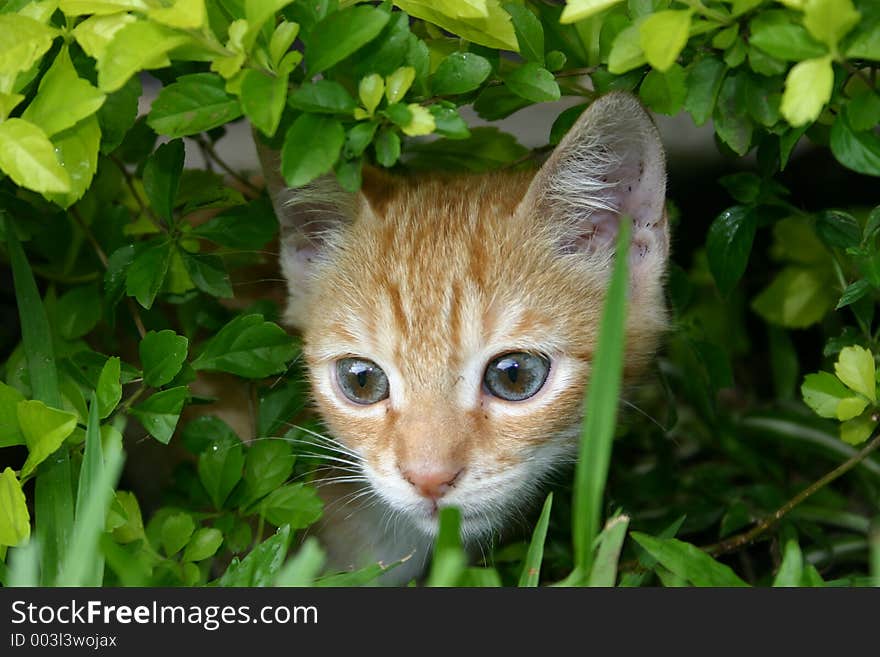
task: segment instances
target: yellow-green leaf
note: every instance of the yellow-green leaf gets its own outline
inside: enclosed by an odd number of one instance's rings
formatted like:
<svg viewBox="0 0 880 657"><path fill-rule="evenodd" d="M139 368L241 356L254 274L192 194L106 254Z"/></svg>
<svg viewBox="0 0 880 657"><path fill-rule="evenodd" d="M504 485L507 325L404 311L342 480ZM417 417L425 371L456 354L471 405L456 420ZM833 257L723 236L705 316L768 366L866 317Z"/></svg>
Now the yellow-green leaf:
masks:
<svg viewBox="0 0 880 657"><path fill-rule="evenodd" d="M11 468L7 467L0 475L0 546L16 546L27 540L30 535L30 518L26 501L19 482Z"/></svg>
<svg viewBox="0 0 880 657"><path fill-rule="evenodd" d="M858 22L861 16L850 0L806 0L803 7L804 11L803 24L814 37L834 50L838 43Z"/></svg>
<svg viewBox="0 0 880 657"><path fill-rule="evenodd" d="M866 413L858 417L845 422L840 425L840 435L842 440L848 444L855 445L862 443L870 437L878 423L872 413Z"/></svg>
<svg viewBox="0 0 880 657"><path fill-rule="evenodd" d="M86 80L80 77L74 67L67 48L61 49L40 82L37 94L22 114L22 118L38 126L50 137L61 131L71 127L84 118L94 114L104 102L106 96Z"/></svg>
<svg viewBox="0 0 880 657"><path fill-rule="evenodd" d="M383 95L385 82L381 76L377 74L371 74L361 79L358 87L359 97L364 107L367 111L368 115L372 115L378 105L381 101Z"/></svg>
<svg viewBox="0 0 880 657"><path fill-rule="evenodd" d="M385 94L389 104L397 103L404 98L415 78L416 73L414 68L410 66L405 66L397 69L390 75L386 77Z"/></svg>
<svg viewBox="0 0 880 657"><path fill-rule="evenodd" d="M865 396L872 402L876 402L875 364L873 356L869 350L859 346L850 346L842 349L835 365L835 373L840 380L851 389Z"/></svg>
<svg viewBox="0 0 880 657"><path fill-rule="evenodd" d="M849 397L839 401L836 410L836 416L838 420L845 421L853 419L862 413L868 405L868 401L861 397Z"/></svg>
<svg viewBox="0 0 880 657"><path fill-rule="evenodd" d="M415 103L407 105L410 111L412 116L411 122L401 129L407 136L417 136L430 134L434 132L436 126L434 118L430 111L426 108L419 105Z"/></svg>
<svg viewBox="0 0 880 657"><path fill-rule="evenodd" d="M559 19L562 24L574 23L590 17L603 11L623 1L621 0L569 0L566 5Z"/></svg>
<svg viewBox="0 0 880 657"><path fill-rule="evenodd" d="M107 93L121 88L129 78L140 70L166 67L170 64L167 52L192 40L189 36L166 27L149 21L138 21L124 26L115 33L112 40L107 44L103 54L97 64L99 88Z"/></svg>
<svg viewBox="0 0 880 657"><path fill-rule="evenodd" d="M513 26L509 14L503 10L499 0L394 0L394 4L412 16L426 21L475 43L491 48L518 51L518 44Z"/></svg>
<svg viewBox="0 0 880 657"><path fill-rule="evenodd" d="M149 10L149 5L142 0L60 0L59 7L63 13L70 16L74 16L86 14L107 15L132 10L143 12Z"/></svg>
<svg viewBox="0 0 880 657"><path fill-rule="evenodd" d="M40 401L34 400L25 400L17 404L17 413L19 424L29 450L29 454L21 471L22 477L29 475L38 465L58 449L76 427L78 417L74 414L50 407Z"/></svg>
<svg viewBox="0 0 880 657"><path fill-rule="evenodd" d="M818 117L826 103L830 100L833 84L834 75L830 55L800 62L791 69L787 77L780 107L781 113L792 126L798 127L812 122Z"/></svg>
<svg viewBox="0 0 880 657"><path fill-rule="evenodd" d="M640 42L639 22L622 30L615 39L609 54L608 71L617 75L625 73L646 63L646 58Z"/></svg>
<svg viewBox="0 0 880 657"><path fill-rule="evenodd" d="M50 47L54 38L58 35L58 31L31 18L17 14L0 14L0 76L7 76L14 77L17 73L30 69L43 55ZM11 89L0 89L7 92Z"/></svg>
<svg viewBox="0 0 880 657"><path fill-rule="evenodd" d="M42 130L35 125L20 118L12 118L0 123L0 169L8 175L19 185L40 193L47 193L51 192L66 193L71 190L71 182L68 174L57 160L53 144Z"/></svg>
<svg viewBox="0 0 880 657"><path fill-rule="evenodd" d="M692 10L665 10L650 15L641 24L639 28L639 42L647 60L652 67L660 71L665 71L671 67L687 43L691 22Z"/></svg>
<svg viewBox="0 0 880 657"><path fill-rule="evenodd" d="M111 42L118 31L130 23L136 22L137 18L131 14L125 13L115 13L117 14L91 16L77 25L73 31L73 35L79 44L87 54L99 61L103 56L107 45Z"/></svg>
<svg viewBox="0 0 880 657"><path fill-rule="evenodd" d="M200 29L205 21L206 13L204 0L176 0L171 6L152 8L146 14L154 21L173 27L184 29Z"/></svg>
<svg viewBox="0 0 880 657"><path fill-rule="evenodd" d="M89 187L97 169L101 132L97 116L92 115L54 137L52 141L55 147L57 157L70 179L70 191L62 194L46 194L48 198L63 208L67 208L80 199Z"/></svg>

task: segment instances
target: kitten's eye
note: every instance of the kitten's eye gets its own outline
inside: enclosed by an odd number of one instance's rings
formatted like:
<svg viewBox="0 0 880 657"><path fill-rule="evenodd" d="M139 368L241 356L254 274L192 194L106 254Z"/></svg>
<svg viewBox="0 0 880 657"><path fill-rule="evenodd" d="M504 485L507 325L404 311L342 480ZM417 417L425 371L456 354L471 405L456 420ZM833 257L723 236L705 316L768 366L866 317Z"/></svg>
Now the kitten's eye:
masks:
<svg viewBox="0 0 880 657"><path fill-rule="evenodd" d="M372 361L361 358L343 358L336 362L336 369L337 381L345 396L351 401L358 404L367 405L373 404L389 397L389 385L387 377L383 370Z"/></svg>
<svg viewBox="0 0 880 657"><path fill-rule="evenodd" d="M547 379L550 366L550 360L544 356L525 352L514 352L498 356L489 362L484 375L484 385L487 391L495 396L508 401L521 401L531 397L539 391Z"/></svg>

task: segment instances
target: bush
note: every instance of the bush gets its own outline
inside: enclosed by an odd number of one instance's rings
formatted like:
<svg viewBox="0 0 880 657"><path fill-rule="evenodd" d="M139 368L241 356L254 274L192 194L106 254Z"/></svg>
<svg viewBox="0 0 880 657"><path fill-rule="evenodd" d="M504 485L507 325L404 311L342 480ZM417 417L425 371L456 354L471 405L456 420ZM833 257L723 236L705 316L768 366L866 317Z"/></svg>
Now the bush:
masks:
<svg viewBox="0 0 880 657"><path fill-rule="evenodd" d="M0 4L0 252L11 270L15 293L0 338L0 458L8 465L0 476L0 582L93 585L251 585L316 582L323 558L319 544L307 540L284 565L296 532L319 520L322 506L311 484L316 465L302 445L322 429L309 413L294 339L277 326L278 305L250 283L273 275L277 222L258 179L232 169L214 149L231 122L249 121L258 140L281 151L281 174L292 187L333 171L344 189L358 189L364 163L389 168L471 171L529 166L561 138L590 100L610 90L630 90L659 115L686 112L697 126L711 121L723 165L706 172L671 161L670 207L679 238L668 289L676 323L652 382L626 394L642 413L627 413L609 470L605 465L612 438L583 446L605 456L583 462L574 486L562 479L543 509L532 540L500 544L480 567L465 568L452 512L445 514L429 583L493 585L561 581L571 584L858 584L879 576L880 540L871 523L880 502L880 465L867 454L878 446L876 302L880 285L880 215L873 176L880 175L879 6L871 0L634 0L384 2L252 0L8 2ZM545 146L530 151L496 127L469 127L458 111L467 104L488 122L563 96L582 100L559 113ZM200 382L219 372L249 408L250 432L243 436L218 416L226 399L214 400ZM367 584L382 571L376 567L317 579L322 584ZM614 417L617 397L587 396L597 425ZM147 74L162 82L161 90L144 116L138 110ZM615 353L614 311L607 311L602 353ZM620 357L609 359L593 381L614 382ZM201 167L185 167L186 152L204 156ZM611 518L592 550L602 512ZM156 442L151 451L122 433ZM156 473L176 462L172 477Z"/></svg>

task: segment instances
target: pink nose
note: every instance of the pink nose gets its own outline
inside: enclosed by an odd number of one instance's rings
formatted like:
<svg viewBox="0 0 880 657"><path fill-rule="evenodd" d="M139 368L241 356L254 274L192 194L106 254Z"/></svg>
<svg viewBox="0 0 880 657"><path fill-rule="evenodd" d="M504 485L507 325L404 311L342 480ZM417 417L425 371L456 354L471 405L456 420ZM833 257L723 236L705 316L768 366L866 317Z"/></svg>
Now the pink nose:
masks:
<svg viewBox="0 0 880 657"><path fill-rule="evenodd" d="M436 502L449 490L463 470L459 469L415 469L401 470L403 477L423 496Z"/></svg>

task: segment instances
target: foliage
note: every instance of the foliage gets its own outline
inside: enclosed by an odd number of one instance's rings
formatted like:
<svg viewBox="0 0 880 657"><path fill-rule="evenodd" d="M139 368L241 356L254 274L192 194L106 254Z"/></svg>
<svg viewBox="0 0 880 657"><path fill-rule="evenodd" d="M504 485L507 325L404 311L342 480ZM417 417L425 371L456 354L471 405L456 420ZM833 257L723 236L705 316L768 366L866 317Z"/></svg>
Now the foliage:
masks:
<svg viewBox="0 0 880 657"><path fill-rule="evenodd" d="M611 328L601 354L610 354L590 388L611 393L588 395L590 423L574 494L564 480L546 503L531 541L498 546L488 563L469 569L458 541L456 513L445 513L428 584L564 584L822 585L823 573L840 583L862 583L880 552L869 525L880 501L880 465L850 445L865 443L878 426L875 309L880 284L880 210L846 196L808 209L788 172L798 143L812 143L847 185L880 174L880 93L880 7L871 0L573 0L567 2L280 0L7 0L0 5L0 251L13 276L19 324L0 334L0 458L0 581L5 584L298 585L315 583L324 560L320 545L307 541L285 565L296 532L316 522L323 510L314 489L317 426L307 409L297 342L277 325L277 304L241 292L272 263L277 222L258 181L228 167L214 149L229 124L246 119L258 139L281 151L281 174L292 187L333 172L345 189L358 189L365 163L388 168L472 171L527 165L548 147L530 152L496 127L469 127L459 110L468 105L485 121L498 121L532 104L571 98L547 139L555 145L593 97L612 90L632 90L653 111L711 124L718 147L732 162L720 182L734 203L714 208L711 226L686 213L677 228L689 235L671 270L669 285L674 323L654 384L633 393L657 420L629 414L610 458L620 362ZM824 486L764 535L772 544L741 549L739 562L721 563L693 544L729 539L845 459L861 464L847 480ZM154 438L163 461L176 446L186 452L162 496L152 496L119 469L139 446L122 435ZM220 374L249 399L250 431L243 436L213 412L200 380ZM374 564L362 571L317 580L325 584L368 583L383 571ZM163 86L145 114L138 109L149 74ZM695 190L673 190L673 202L685 207ZM726 558L723 540L707 552ZM197 405L207 412L181 421Z"/></svg>

